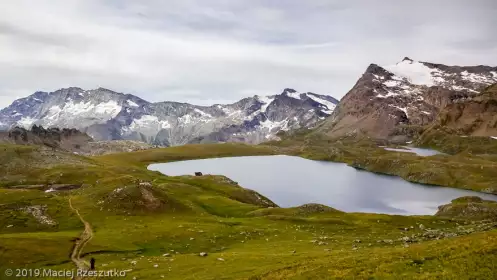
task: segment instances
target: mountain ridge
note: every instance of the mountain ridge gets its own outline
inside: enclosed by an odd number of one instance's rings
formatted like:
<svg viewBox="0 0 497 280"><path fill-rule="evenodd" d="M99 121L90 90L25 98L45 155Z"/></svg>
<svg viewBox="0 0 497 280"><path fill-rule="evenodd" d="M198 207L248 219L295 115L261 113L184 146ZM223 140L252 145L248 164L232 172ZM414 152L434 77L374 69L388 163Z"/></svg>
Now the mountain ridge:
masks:
<svg viewBox="0 0 497 280"><path fill-rule="evenodd" d="M298 92L293 89L286 88L279 94L264 96L257 95L245 98L231 104L216 104L209 106L200 106L182 102L166 101L152 103L134 95L115 92L104 88L87 90L77 87L68 87L50 93L38 91L27 97L19 99L0 111L0 129L5 130L17 125L28 128L34 124L46 127L75 128L85 132L96 140L137 140L156 145L171 146L192 143L219 142L239 142L258 143L275 138L278 131L306 127L311 127L318 121L330 115L338 102L334 97L307 92Z"/></svg>

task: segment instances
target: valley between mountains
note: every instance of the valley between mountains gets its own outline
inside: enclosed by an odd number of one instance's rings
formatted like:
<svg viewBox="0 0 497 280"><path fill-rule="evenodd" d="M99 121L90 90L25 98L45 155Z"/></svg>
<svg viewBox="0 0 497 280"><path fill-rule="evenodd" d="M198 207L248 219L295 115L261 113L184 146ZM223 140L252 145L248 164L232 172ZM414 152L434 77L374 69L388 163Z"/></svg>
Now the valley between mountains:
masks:
<svg viewBox="0 0 497 280"><path fill-rule="evenodd" d="M232 179L220 175L168 176L147 169L149 164L198 159L261 155L292 155L314 160L341 162L360 170L400 177L410 182L471 190L497 195L497 68L486 66L449 66L406 59L394 65L382 67L373 63L340 102L329 96L286 89L280 94L247 98L233 104L204 107L172 102L149 103L136 97L107 90L62 89L52 93L38 92L0 111L0 120L5 131L0 133L0 272L10 268L73 269L86 266L90 258L96 258L97 269L125 271L127 279L496 279L497 272L497 203L476 197L463 197L441 206L433 216L410 216L344 212L329 206L311 203L291 208L281 208L264 195L245 188ZM387 150L383 147L402 149L407 146L430 148L442 152L432 156Z"/></svg>

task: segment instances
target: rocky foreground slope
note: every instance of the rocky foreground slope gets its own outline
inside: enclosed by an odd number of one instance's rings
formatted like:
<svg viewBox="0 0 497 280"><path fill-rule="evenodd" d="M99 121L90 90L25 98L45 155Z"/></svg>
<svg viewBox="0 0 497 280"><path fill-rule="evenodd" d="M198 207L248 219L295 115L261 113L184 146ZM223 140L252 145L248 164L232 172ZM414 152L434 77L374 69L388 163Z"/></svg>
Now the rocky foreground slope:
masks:
<svg viewBox="0 0 497 280"><path fill-rule="evenodd" d="M376 138L387 139L397 134L396 129L401 125L411 125L422 126L430 124L435 120L442 109L449 105L471 100L485 88L492 84L497 82L497 67L481 66L450 66L425 62L418 62L406 57L404 60L394 65L382 67L372 63L350 91L346 94L333 114L319 130L331 136L340 136L354 134L364 134Z"/></svg>
<svg viewBox="0 0 497 280"><path fill-rule="evenodd" d="M17 125L29 128L34 124L47 127L76 128L88 134L96 140L137 140L156 145L171 146L192 143L215 142L239 142L258 143L274 138L278 131L305 127L312 127L316 122L329 116L333 111L338 101L330 96L307 93L300 93L292 89L286 89L280 94L268 96L255 96L243 99L232 104L207 106L197 106L186 103L168 102L151 103L133 95L118 93L107 89L85 90L78 88L66 88L51 93L37 92L30 96L17 100L10 106L0 111L0 130Z"/></svg>

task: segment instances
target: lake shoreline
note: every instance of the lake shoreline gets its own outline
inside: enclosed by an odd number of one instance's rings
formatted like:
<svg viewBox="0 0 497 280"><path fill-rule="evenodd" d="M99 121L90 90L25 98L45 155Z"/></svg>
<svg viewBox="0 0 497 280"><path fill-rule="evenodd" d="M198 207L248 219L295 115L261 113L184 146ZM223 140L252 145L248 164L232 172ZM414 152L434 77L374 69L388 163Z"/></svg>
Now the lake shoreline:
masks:
<svg viewBox="0 0 497 280"><path fill-rule="evenodd" d="M243 187L260 193L284 208L293 207L310 203L315 203L329 206L342 211L349 212L372 213L402 215L432 215L436 213L438 206L448 203L453 199L464 196L479 196L485 199L497 200L497 196L466 190L421 184L404 180L400 177L386 174L359 171L354 167L341 162L319 161L311 160L296 156L279 155L255 156L226 157L158 163L149 165L147 169L154 171L158 171L167 176L175 176L192 175L196 172L201 172L205 175L223 175L237 182ZM357 194L350 194L340 188L357 192ZM307 178L301 178L298 173L304 173ZM360 207L350 206L354 203L359 203ZM420 197L423 192L427 194L425 198ZM359 178L365 178L363 182L358 182ZM287 200L280 199L281 196L285 196ZM338 175L329 176L333 172ZM345 174L343 178L336 177ZM303 165L297 167L292 164ZM440 197L436 201L433 197ZM260 170L263 167L269 170ZM374 199L375 195L381 197ZM284 187L278 186L283 183ZM270 187L268 181L272 182Z"/></svg>

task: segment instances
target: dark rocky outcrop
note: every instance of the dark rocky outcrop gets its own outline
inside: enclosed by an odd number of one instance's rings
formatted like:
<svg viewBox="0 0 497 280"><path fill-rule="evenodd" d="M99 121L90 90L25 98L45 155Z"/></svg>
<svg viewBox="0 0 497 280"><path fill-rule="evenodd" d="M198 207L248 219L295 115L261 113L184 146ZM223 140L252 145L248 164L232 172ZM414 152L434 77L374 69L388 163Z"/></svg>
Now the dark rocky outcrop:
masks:
<svg viewBox="0 0 497 280"><path fill-rule="evenodd" d="M86 134L74 129L45 128L41 126L34 125L30 130L20 127L15 127L6 132L0 132L0 142L27 145L41 145L55 150L56 149L68 151L77 151L88 144L93 139Z"/></svg>

